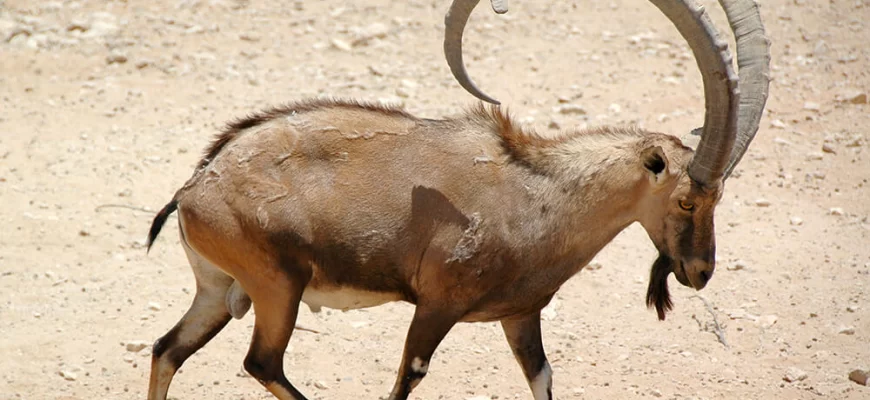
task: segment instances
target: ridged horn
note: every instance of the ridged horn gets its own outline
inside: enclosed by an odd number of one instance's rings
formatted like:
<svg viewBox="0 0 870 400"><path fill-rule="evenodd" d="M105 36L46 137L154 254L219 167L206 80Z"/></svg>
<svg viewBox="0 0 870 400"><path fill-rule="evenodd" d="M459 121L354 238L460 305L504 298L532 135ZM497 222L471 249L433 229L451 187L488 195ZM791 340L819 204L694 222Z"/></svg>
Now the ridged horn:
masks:
<svg viewBox="0 0 870 400"><path fill-rule="evenodd" d="M703 185L709 185L721 179L730 157L737 131L737 125L739 94L737 87L737 77L731 65L732 60L727 48L727 42L719 37L703 6L698 5L694 0L650 0L672 22L691 48L701 73L705 92L705 118L700 141L688 170L690 177Z"/></svg>
<svg viewBox="0 0 870 400"><path fill-rule="evenodd" d="M761 19L757 2L753 0L719 0L723 8L735 37L739 80L740 99L738 117L738 128L737 135L729 161L724 174L726 180L747 151L749 145L756 135L769 92L769 85L770 41L765 35L765 31Z"/></svg>

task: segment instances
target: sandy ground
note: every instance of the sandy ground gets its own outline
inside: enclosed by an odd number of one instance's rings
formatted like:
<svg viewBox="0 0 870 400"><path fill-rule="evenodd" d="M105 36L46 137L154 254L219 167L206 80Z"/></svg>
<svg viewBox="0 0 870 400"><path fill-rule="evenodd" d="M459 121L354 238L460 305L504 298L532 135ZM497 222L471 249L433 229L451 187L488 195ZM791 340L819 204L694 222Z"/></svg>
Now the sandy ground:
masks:
<svg viewBox="0 0 870 400"><path fill-rule="evenodd" d="M418 115L433 117L454 114L474 102L452 80L441 53L442 23L448 0L284 1L241 0L59 1L0 0L0 399L143 399L146 391L151 342L168 330L187 309L195 287L174 229L167 229L149 256L143 242L153 214L189 176L202 148L225 121L271 104L321 95L399 102ZM614 399L869 399L870 389L847 380L850 370L870 367L870 112L866 99L870 87L870 3L866 0L762 0L764 17L773 45L771 96L759 135L729 185L717 213L719 270L709 286L697 293L672 282L676 310L662 323L642 303L654 249L639 226L630 227L598 256L594 264L564 285L544 317L545 344L555 371L555 392L559 398ZM631 123L680 135L701 123L703 107L700 79L686 46L655 8L642 0L516 1L506 16L495 16L484 6L473 16L465 47L470 70L481 87L504 102L519 119L542 132L572 126ZM296 332L284 360L290 379L313 400L385 397L392 384L412 306L392 304L366 310L312 314L304 306L299 323L320 333ZM411 397L417 399L532 398L496 323L459 324L439 347L427 378ZM185 364L169 392L173 398L270 399L270 395L241 369L253 322L251 315L231 325ZM720 27L726 26L716 4L705 0ZM715 334L717 322L727 346Z"/></svg>

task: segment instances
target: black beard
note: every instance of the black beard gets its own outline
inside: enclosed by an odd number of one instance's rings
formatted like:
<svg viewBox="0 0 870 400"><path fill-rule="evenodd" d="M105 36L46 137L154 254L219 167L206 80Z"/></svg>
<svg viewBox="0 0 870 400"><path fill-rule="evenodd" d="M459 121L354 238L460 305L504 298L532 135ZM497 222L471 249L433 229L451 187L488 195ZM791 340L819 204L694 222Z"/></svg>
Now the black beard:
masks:
<svg viewBox="0 0 870 400"><path fill-rule="evenodd" d="M650 279L646 299L647 308L655 306L659 320L665 320L666 312L672 310L673 304L671 300L667 282L669 274L673 271L674 267L673 260L661 252L651 268Z"/></svg>

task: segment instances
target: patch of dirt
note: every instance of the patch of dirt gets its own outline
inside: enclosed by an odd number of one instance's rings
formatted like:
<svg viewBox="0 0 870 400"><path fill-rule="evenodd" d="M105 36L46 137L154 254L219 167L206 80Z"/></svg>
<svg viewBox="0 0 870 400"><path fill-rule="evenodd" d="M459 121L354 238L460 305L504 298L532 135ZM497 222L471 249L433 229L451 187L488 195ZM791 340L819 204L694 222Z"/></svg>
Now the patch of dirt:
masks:
<svg viewBox="0 0 870 400"><path fill-rule="evenodd" d="M441 38L448 0L285 1L239 0L71 1L0 0L0 355L0 399L140 399L146 396L151 343L176 323L191 301L195 283L176 236L169 228L147 257L143 244L152 215L189 176L205 145L224 122L270 105L320 95L400 102L417 115L432 117L454 114L474 102L453 80L442 56ZM866 1L762 0L762 12L773 47L771 95L758 137L729 183L717 213L719 269L708 287L698 294L672 281L675 309L663 323L644 304L644 293L655 250L640 227L629 227L594 260L599 268L583 271L563 286L543 323L545 344L555 373L555 393L559 398L780 399L867 399L870 389L849 381L849 371L870 366L870 133L870 77L870 4ZM517 1L507 15L496 16L483 4L472 17L465 44L470 73L482 88L506 104L519 119L542 131L588 125L632 123L680 135L701 124L704 104L699 74L686 45L660 13L646 1ZM371 309L313 314L303 307L299 323L320 333L297 331L284 358L289 379L313 399L376 398L390 392L413 308L405 303ZM441 345L414 399L532 398L497 323L459 324ZM250 314L227 328L185 364L169 391L174 398L272 398L256 381L240 371L254 321ZM716 2L703 1L720 27L727 26Z"/></svg>

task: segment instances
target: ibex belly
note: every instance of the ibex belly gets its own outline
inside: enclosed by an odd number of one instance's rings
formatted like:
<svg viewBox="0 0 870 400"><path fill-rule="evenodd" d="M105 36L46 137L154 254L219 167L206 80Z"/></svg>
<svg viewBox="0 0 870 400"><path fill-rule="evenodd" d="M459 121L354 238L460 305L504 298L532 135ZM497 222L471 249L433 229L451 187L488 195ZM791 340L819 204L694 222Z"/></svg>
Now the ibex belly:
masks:
<svg viewBox="0 0 870 400"><path fill-rule="evenodd" d="M390 302L402 300L403 296L398 293L368 291L345 286L326 286L314 287L310 285L303 291L302 301L308 305L312 312L319 312L323 306L344 311L356 309L372 307L384 304Z"/></svg>
<svg viewBox="0 0 870 400"><path fill-rule="evenodd" d="M334 282L321 273L320 266L312 265L312 278L302 294L302 302L309 306L312 312L318 312L324 307L344 311L372 307L395 301L403 300L404 296L400 292L368 290L363 281L361 285L352 286Z"/></svg>

